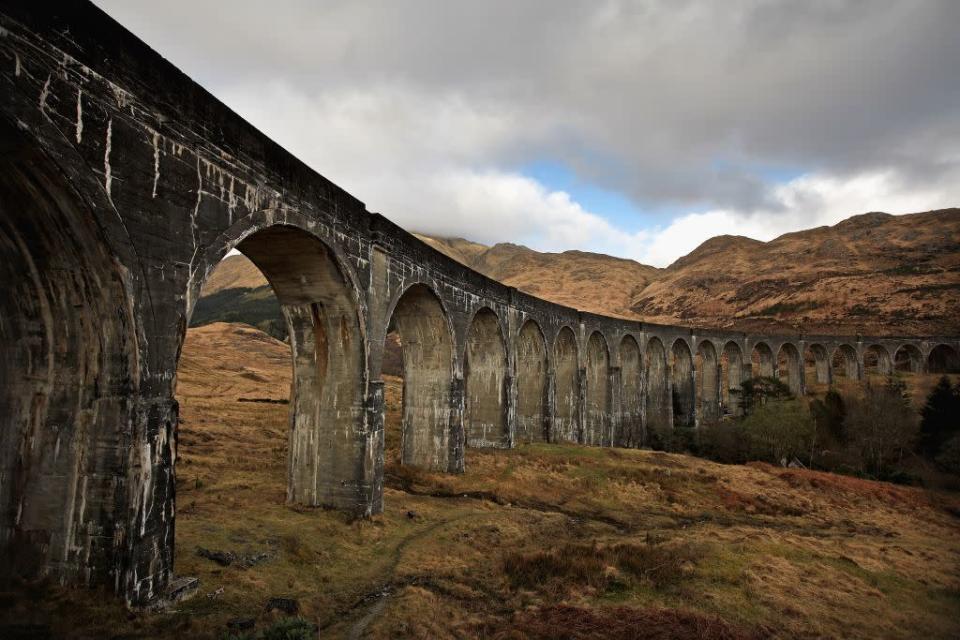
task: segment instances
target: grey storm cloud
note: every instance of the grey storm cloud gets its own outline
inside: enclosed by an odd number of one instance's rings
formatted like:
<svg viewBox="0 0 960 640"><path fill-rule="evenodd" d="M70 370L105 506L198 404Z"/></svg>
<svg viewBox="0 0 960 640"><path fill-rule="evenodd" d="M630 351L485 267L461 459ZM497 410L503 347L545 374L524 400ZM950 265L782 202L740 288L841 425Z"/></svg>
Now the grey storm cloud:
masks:
<svg viewBox="0 0 960 640"><path fill-rule="evenodd" d="M768 171L779 168L842 177L873 171L894 172L899 183L935 190L960 176L960 36L960 2L893 0L663 2L498 2L317 2L302 0L255 2L97 0L97 4L222 98L249 95L281 85L309 106L335 96L404 95L428 112L434 103L467 105L470 115L450 129L478 126L477 139L453 137L450 148L435 153L475 167L515 168L545 158L571 166L583 180L626 194L642 208L666 205L777 211ZM386 141L387 152L403 153L402 141ZM417 163L420 149L412 143L406 161ZM390 118L390 112L372 109L369 117ZM263 116L267 106L250 109Z"/></svg>

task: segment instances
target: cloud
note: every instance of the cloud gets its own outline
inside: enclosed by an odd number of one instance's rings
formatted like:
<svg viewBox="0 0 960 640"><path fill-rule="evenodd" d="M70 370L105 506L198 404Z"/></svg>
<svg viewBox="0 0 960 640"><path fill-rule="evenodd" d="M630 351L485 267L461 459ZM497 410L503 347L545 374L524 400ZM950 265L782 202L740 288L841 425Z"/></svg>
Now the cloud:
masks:
<svg viewBox="0 0 960 640"><path fill-rule="evenodd" d="M98 4L294 154L380 212L409 228L491 241L522 242L541 249L582 248L667 264L715 233L734 233L763 239L870 210L906 212L956 204L960 198L960 88L953 69L960 56L960 3L948 1L842 0L826 3L733 0L721 3L678 1L567 3L547 0L518 3L355 2L209 3L181 0L98 0ZM623 195L636 205L638 220L614 224L566 193L522 174L522 167L544 160L569 167L581 181ZM644 212L683 211L668 223ZM785 167L800 175L784 183L777 172Z"/></svg>

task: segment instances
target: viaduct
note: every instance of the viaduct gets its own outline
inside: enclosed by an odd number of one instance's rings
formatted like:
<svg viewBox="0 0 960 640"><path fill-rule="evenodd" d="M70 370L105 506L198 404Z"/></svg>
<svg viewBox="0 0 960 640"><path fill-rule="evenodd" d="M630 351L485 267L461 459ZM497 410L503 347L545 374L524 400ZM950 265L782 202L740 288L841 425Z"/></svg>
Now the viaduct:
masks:
<svg viewBox="0 0 960 640"><path fill-rule="evenodd" d="M669 429L695 428L736 409L734 390L747 375L778 375L803 394L805 357L813 360L821 384L836 376L859 379L869 367L888 374L896 366L922 372L930 357L957 356L957 337L774 336L650 324L589 314L538 299L486 278L430 248L291 156L87 1L9 0L0 9L0 521L0 578L47 576L66 584L108 585L133 605L162 596L173 575L177 422L176 369L189 317L207 276L230 250L239 249L265 273L281 304L290 332L294 375L290 407L288 500L292 503L333 506L360 516L381 512L383 497L383 387L381 365L387 331L396 329L404 346L403 463L430 469L462 473L465 447L510 447L522 441L566 441L603 446L642 446Z"/></svg>

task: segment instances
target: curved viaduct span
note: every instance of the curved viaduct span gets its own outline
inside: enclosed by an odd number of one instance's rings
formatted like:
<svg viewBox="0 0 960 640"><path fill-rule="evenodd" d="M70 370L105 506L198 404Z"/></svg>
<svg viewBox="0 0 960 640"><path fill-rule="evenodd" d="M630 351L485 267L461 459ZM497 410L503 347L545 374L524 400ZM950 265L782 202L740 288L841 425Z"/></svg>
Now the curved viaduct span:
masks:
<svg viewBox="0 0 960 640"><path fill-rule="evenodd" d="M383 496L383 386L381 368L385 336L393 327L404 344L403 463L435 470L464 471L464 446L510 447L524 440L570 441L603 446L641 446L658 430L696 426L735 408L728 391L750 374L781 375L802 394L805 351L815 355L820 382L830 381L836 354L846 377L859 378L868 359L888 373L898 358L920 372L933 348L960 349L958 338L889 338L757 335L648 324L585 313L537 299L482 276L425 245L313 171L257 131L100 11L86 2L14 2L0 8L0 163L0 284L0 572L2 577L48 575L66 583L109 584L133 604L160 596L172 580L174 529L174 476L178 407L174 398L177 364L190 314L206 277L232 248L241 249L265 274L279 299L290 331L294 374L290 416L288 499L293 503L334 506L363 516L381 511Z"/></svg>

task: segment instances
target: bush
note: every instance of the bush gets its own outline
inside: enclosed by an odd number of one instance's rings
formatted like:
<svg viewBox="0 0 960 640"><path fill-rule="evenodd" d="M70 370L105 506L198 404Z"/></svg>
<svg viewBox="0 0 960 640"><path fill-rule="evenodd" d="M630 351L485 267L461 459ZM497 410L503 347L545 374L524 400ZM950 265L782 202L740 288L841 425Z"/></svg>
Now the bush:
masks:
<svg viewBox="0 0 960 640"><path fill-rule="evenodd" d="M892 466L900 463L911 451L918 435L919 425L918 416L911 406L902 382L892 378L884 385L864 384L862 395L850 398L847 403L847 415L844 424L847 436L849 457L857 462L862 473L877 479L886 479L892 470Z"/></svg>
<svg viewBox="0 0 960 640"><path fill-rule="evenodd" d="M795 458L809 460L809 454L813 445L814 425L810 413L799 400L770 400L758 406L743 421L741 425L749 456L754 459L780 464L784 464Z"/></svg>
<svg viewBox="0 0 960 640"><path fill-rule="evenodd" d="M919 448L921 453L931 459L935 459L945 444L956 436L960 431L960 384L956 388L951 385L947 377L943 376L931 392L921 412L922 420L920 428Z"/></svg>
<svg viewBox="0 0 960 640"><path fill-rule="evenodd" d="M940 452L936 459L937 464L945 471L953 474L960 475L960 433L948 441L941 447Z"/></svg>

